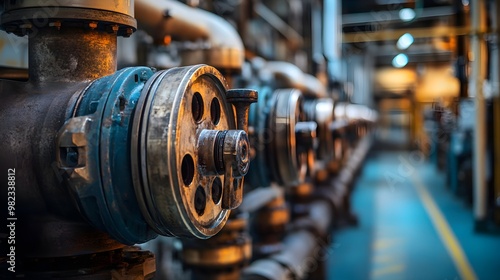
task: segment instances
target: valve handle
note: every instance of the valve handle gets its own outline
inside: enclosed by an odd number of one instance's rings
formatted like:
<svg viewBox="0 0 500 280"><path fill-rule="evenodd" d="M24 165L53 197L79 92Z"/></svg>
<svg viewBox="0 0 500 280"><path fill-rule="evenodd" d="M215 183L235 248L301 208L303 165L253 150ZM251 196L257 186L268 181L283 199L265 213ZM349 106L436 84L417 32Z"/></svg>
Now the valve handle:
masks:
<svg viewBox="0 0 500 280"><path fill-rule="evenodd" d="M248 116L250 104L257 102L258 98L258 93L256 90L246 89L231 89L226 91L227 101L233 105L235 109L236 113L237 129L239 130L243 130L248 133Z"/></svg>

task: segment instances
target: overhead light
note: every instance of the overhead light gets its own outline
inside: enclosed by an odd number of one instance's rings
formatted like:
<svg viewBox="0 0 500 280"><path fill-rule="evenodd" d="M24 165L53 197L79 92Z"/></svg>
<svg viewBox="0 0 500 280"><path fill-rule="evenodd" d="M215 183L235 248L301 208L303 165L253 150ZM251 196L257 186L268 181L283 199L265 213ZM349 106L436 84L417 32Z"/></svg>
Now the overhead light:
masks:
<svg viewBox="0 0 500 280"><path fill-rule="evenodd" d="M392 65L396 68L401 68L407 65L408 63L408 59L407 55L401 53L394 57L392 61Z"/></svg>
<svg viewBox="0 0 500 280"><path fill-rule="evenodd" d="M414 40L413 36L409 33L405 33L398 39L397 44L397 48L401 50L404 50L408 48L414 41Z"/></svg>
<svg viewBox="0 0 500 280"><path fill-rule="evenodd" d="M399 11L399 16L401 20L407 22L412 20L415 18L416 14L414 10L410 8L404 8Z"/></svg>

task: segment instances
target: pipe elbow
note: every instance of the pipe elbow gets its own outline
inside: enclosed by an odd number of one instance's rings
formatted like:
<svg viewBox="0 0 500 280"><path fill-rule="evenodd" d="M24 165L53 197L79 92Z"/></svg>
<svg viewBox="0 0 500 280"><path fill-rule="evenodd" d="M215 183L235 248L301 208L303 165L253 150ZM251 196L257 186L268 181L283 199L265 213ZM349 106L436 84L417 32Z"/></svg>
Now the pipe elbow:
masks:
<svg viewBox="0 0 500 280"><path fill-rule="evenodd" d="M269 61L266 65L266 70L270 71L274 76L282 82L282 86L286 87L290 87L298 89L307 97L318 98L324 98L328 97L326 87L317 78L312 75L304 73L300 68L293 64L288 62L280 61Z"/></svg>
<svg viewBox="0 0 500 280"><path fill-rule="evenodd" d="M206 41L208 48L204 49L184 50L181 53L183 64L196 64L203 63L211 65L221 70L226 70L241 71L244 60L244 48L242 40L235 28L228 22L222 18L209 12L199 9L190 7L181 3L175 1L135 0L135 12L139 27L147 32L158 42L162 42L166 36L171 36L173 40L184 41Z"/></svg>

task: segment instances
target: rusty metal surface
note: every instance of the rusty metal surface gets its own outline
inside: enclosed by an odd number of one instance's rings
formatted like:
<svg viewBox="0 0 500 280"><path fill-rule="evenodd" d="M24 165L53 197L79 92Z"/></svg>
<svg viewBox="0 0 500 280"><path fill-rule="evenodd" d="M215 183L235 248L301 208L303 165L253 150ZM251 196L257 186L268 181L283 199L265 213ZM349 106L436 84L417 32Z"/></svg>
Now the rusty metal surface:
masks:
<svg viewBox="0 0 500 280"><path fill-rule="evenodd" d="M120 279L136 279L145 280L152 279L155 274L156 267L155 258L151 252L143 251L136 247L125 247L125 248L94 254L89 254L77 256L73 256L70 258L54 258L32 259L25 262L23 268L23 276L19 278L30 279L70 279L74 280L95 279L99 280Z"/></svg>
<svg viewBox="0 0 500 280"><path fill-rule="evenodd" d="M32 35L37 35L39 31L47 27L51 27L58 30L65 27L76 27L98 31L110 32L120 36L130 36L136 29L136 21L132 16L122 13L103 10L71 7L51 6L43 7L13 8L7 11L2 12L2 16L0 19L0 28L6 32L15 34L19 36ZM28 2L35 3L39 1L22 1L24 3ZM21 3L21 0L16 2Z"/></svg>
<svg viewBox="0 0 500 280"><path fill-rule="evenodd" d="M41 8L45 12L49 12L56 13L60 8L65 7L81 8L90 9L111 11L112 12L125 14L134 17L133 1L127 0L102 1L96 0L74 0L70 1L52 0L47 1L6 1L3 7L4 11L6 12L17 9L34 8Z"/></svg>
<svg viewBox="0 0 500 280"><path fill-rule="evenodd" d="M216 196L212 187L227 180L234 181L231 176L203 172L203 166L199 165L199 153L209 152L198 149L200 134L207 130L224 131L237 128L232 110L228 105L225 94L226 86L223 78L213 67L200 66L177 68L158 73L146 87L144 96L139 101L133 136L133 145L139 147L138 154L140 163L136 167L143 168L135 173L141 175L143 193L142 211L152 225L162 234L181 236L196 236L200 238L206 238L215 234L221 229L228 217L229 211L221 206L220 197L212 199ZM212 108L212 101L216 99L219 105ZM137 192L139 197L142 190Z"/></svg>
<svg viewBox="0 0 500 280"><path fill-rule="evenodd" d="M303 121L305 117L302 112L302 96L300 91L292 89L280 89L273 93L272 107L268 119L270 131L273 140L270 144L271 147L267 149L268 155L269 165L277 169L272 175L277 183L284 186L291 186L296 185L304 181L307 173L307 157L303 156L303 151L300 151L296 140L296 123Z"/></svg>
<svg viewBox="0 0 500 280"><path fill-rule="evenodd" d="M183 240L182 260L185 266L192 269L192 279L239 279L241 269L249 263L252 255L252 242L248 232L248 215L244 214L231 214L226 226L216 235L212 238L207 240Z"/></svg>
<svg viewBox="0 0 500 280"><path fill-rule="evenodd" d="M20 81L27 81L29 76L28 73L28 69L16 68L0 67L0 79L4 79Z"/></svg>
<svg viewBox="0 0 500 280"><path fill-rule="evenodd" d="M0 116L3 121L0 127L0 139L3 143L0 148L0 165L2 169L15 168L18 174L16 182L16 202L19 207L16 213L18 217L19 250L26 255L41 256L61 256L79 254L85 251L97 251L120 247L118 243L110 240L108 236L94 229L83 220L69 197L68 189L64 185L56 163L56 147L55 142L58 131L72 110L72 105L75 101L80 91L86 87L88 83L46 83L43 88L28 83L1 81L0 88L2 95L2 102L0 102ZM78 243L74 242L75 238L82 240ZM2 199L7 194L2 192ZM33 235L33 231L39 234Z"/></svg>
<svg viewBox="0 0 500 280"><path fill-rule="evenodd" d="M98 32L76 28L62 28L58 30L55 28L45 28L39 30L37 35L30 36L29 43L29 79L33 82L75 82L88 81L114 73L116 70L116 34L104 32Z"/></svg>

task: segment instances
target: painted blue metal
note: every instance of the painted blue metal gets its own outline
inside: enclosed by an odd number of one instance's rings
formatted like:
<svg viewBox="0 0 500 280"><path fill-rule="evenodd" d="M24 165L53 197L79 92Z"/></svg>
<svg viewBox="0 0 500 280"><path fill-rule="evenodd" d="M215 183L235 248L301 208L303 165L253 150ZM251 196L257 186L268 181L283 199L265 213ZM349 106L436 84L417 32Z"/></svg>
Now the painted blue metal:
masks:
<svg viewBox="0 0 500 280"><path fill-rule="evenodd" d="M273 134L269 131L268 120L271 108L271 103L273 92L272 88L268 86L254 86L250 85L249 88L256 88L259 93L259 100L255 103L250 105L249 118L249 126L254 128L253 132L250 136L251 145L256 153L250 164L249 172L245 178L246 182L253 188L260 187L266 187L270 185L272 180L271 167L269 166L270 162L268 158L269 154L266 144L270 143L274 139L270 139Z"/></svg>
<svg viewBox="0 0 500 280"><path fill-rule="evenodd" d="M137 201L131 177L130 135L133 113L142 90L147 80L154 74L150 68L142 67L124 68L112 75L94 81L84 92L75 113L75 117L86 116L91 118L89 133L86 137L88 143L87 162L99 163L88 166L91 179L85 193L76 192L78 205L81 211L92 224L111 235L115 239L125 244L132 244L145 242L157 236L142 217Z"/></svg>

